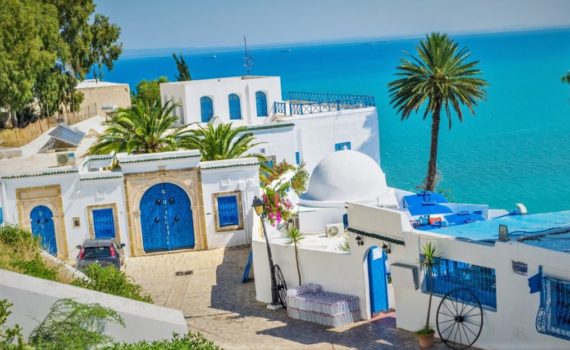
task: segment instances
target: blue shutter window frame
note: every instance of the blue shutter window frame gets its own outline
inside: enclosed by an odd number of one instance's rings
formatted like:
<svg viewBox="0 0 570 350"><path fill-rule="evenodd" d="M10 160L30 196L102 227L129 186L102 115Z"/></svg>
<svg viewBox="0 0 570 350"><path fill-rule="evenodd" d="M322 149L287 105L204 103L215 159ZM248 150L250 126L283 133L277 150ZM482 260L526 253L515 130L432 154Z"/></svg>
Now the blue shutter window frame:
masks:
<svg viewBox="0 0 570 350"><path fill-rule="evenodd" d="M256 101L256 106L257 116L260 117L264 117L268 116L267 105L267 98L266 94L262 91L258 91L255 93Z"/></svg>
<svg viewBox="0 0 570 350"><path fill-rule="evenodd" d="M214 194L216 229L218 231L227 231L243 229L241 194L238 190L237 192L225 193L220 193Z"/></svg>
<svg viewBox="0 0 570 350"><path fill-rule="evenodd" d="M299 151L298 151L294 153L296 154L295 155L296 165L301 165L301 156Z"/></svg>
<svg viewBox="0 0 570 350"><path fill-rule="evenodd" d="M206 96L204 96L200 98L201 118L201 122L205 123L209 122L212 118L214 113L213 112L213 102L211 98Z"/></svg>
<svg viewBox="0 0 570 350"><path fill-rule="evenodd" d="M236 94L233 93L228 96L230 120L241 120L242 118L240 97Z"/></svg>
<svg viewBox="0 0 570 350"><path fill-rule="evenodd" d="M342 142L340 143L336 143L335 146L335 151L350 150L351 150L351 142Z"/></svg>

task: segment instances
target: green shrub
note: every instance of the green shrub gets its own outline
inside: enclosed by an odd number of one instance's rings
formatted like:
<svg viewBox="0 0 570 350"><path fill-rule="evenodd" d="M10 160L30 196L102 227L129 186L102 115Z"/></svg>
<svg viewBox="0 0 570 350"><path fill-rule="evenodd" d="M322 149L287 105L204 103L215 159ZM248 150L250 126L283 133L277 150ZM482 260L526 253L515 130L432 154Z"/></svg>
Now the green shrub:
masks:
<svg viewBox="0 0 570 350"><path fill-rule="evenodd" d="M14 225L4 225L0 227L0 243L1 243L19 252L23 252L30 253L34 255L39 254L40 248L40 243L38 238L34 237L31 232L18 226Z"/></svg>
<svg viewBox="0 0 570 350"><path fill-rule="evenodd" d="M126 274L112 266L101 267L99 264L93 264L88 266L84 272L89 279L77 279L72 282L73 285L92 290L124 297L149 303L152 303L152 297L144 291L141 286L132 281Z"/></svg>
<svg viewBox="0 0 570 350"><path fill-rule="evenodd" d="M116 344L114 346L105 348L105 350L219 350L223 349L210 341L204 338L201 334L190 332L183 336L174 335L173 339L169 340L147 342L145 341L129 344L124 343Z"/></svg>
<svg viewBox="0 0 570 350"><path fill-rule="evenodd" d="M12 265L23 273L35 277L50 280L56 280L58 271L54 268L46 265L40 257L37 257L32 260L24 260L16 258L13 260Z"/></svg>

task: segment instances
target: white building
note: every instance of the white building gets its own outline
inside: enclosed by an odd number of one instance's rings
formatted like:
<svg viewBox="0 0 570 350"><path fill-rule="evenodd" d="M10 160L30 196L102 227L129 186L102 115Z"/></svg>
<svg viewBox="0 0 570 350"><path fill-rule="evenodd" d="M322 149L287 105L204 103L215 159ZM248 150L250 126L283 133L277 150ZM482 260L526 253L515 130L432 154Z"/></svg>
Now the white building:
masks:
<svg viewBox="0 0 570 350"><path fill-rule="evenodd" d="M264 142L253 150L259 152L276 161L285 160L291 164L305 163L309 172L326 155L337 150L350 149L365 153L379 163L379 141L378 118L373 97L341 94L310 93L292 92L282 95L280 77L245 76L166 83L160 85L161 96L163 104L171 100L178 104L175 112L182 124L217 122L230 122L237 126L246 125L254 133L258 142Z"/></svg>

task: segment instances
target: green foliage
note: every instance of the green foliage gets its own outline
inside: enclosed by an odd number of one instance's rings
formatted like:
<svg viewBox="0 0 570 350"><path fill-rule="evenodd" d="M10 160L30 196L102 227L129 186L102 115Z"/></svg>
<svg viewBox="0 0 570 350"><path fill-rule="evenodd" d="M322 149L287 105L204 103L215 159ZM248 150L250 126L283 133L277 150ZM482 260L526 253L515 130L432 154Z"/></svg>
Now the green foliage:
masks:
<svg viewBox="0 0 570 350"><path fill-rule="evenodd" d="M187 63L186 63L184 58L181 53L177 56L174 52L172 55L175 61L177 68L178 73L176 76L176 80L179 81L190 81L191 77Z"/></svg>
<svg viewBox="0 0 570 350"><path fill-rule="evenodd" d="M307 187L307 183L309 178L309 173L306 171L304 163L297 167L283 160L272 167L262 169L260 175L260 179L262 187L269 186L274 181L282 177L286 173L290 171L295 171L294 175L288 183L285 183L276 190L282 194L291 188L299 195L305 192Z"/></svg>
<svg viewBox="0 0 570 350"><path fill-rule="evenodd" d="M298 281L299 287L302 283L301 274L299 262L298 251L298 246L305 237L302 235L301 231L297 228L291 228L286 231L286 245L289 246L293 245L295 250L295 256L296 264L298 275Z"/></svg>
<svg viewBox="0 0 570 350"><path fill-rule="evenodd" d="M178 119L172 112L176 106L170 101L163 105L159 101L152 104L143 101L139 101L130 108L120 109L113 115L104 132L90 149L90 154L107 154L113 151L117 152L138 153L152 153L177 150L178 146L178 138L182 128L177 129L170 133L169 130Z"/></svg>
<svg viewBox="0 0 570 350"><path fill-rule="evenodd" d="M160 84L168 82L168 78L162 76L158 78L153 80L142 80L137 84L136 89L136 93L132 97L133 104L137 104L140 102L145 102L150 105L161 102L160 93Z"/></svg>
<svg viewBox="0 0 570 350"><path fill-rule="evenodd" d="M105 350L221 350L223 349L210 341L206 339L199 333L190 332L184 336L174 335L173 339L165 341L157 341L147 342L145 341L129 344L124 343L120 344L116 344L110 347L106 347Z"/></svg>
<svg viewBox="0 0 570 350"><path fill-rule="evenodd" d="M435 186L438 140L441 114L443 110L448 121L449 129L452 125L452 112L456 113L458 120L463 121L462 106L466 106L473 115L476 104L485 97L484 87L488 84L485 80L478 78L481 72L477 67L478 61L467 62L471 52L466 48L460 49L457 43L444 34L432 33L422 40L417 48L417 56L410 55L402 60L397 69L398 78L389 84L391 103L401 115L402 120L407 120L412 113L424 109L423 117L425 120L430 113L432 117L431 145L429 165L425 185L426 190L434 191Z"/></svg>
<svg viewBox="0 0 570 350"><path fill-rule="evenodd" d="M38 256L31 260L26 260L15 257L12 263L12 266L24 274L39 278L50 280L57 280L58 271L53 267L47 266L40 256Z"/></svg>
<svg viewBox="0 0 570 350"><path fill-rule="evenodd" d="M111 344L112 339L103 333L107 323L115 323L125 326L124 322L120 316L114 311L108 308L103 307L98 304L84 304L78 303L70 299L62 299L53 304L47 317L32 331L29 341L37 350L58 350L62 349L75 350L80 350L89 349L98 345Z"/></svg>
<svg viewBox="0 0 570 350"><path fill-rule="evenodd" d="M201 153L203 161L208 161L230 159L246 157L256 157L264 159L262 155L247 153L251 148L260 144L254 142L255 136L244 126L233 128L231 123L215 125L209 124L205 126L200 125L197 129L186 130L179 135L180 146L189 149L198 149Z"/></svg>
<svg viewBox="0 0 570 350"><path fill-rule="evenodd" d="M149 303L152 303L152 297L143 290L141 286L132 281L125 273L112 266L101 267L99 264L93 264L88 266L85 272L88 279L76 279L71 283L76 286L101 292L128 298Z"/></svg>
<svg viewBox="0 0 570 350"><path fill-rule="evenodd" d="M92 36L91 49L90 48L92 62L97 65L98 69L94 71L94 76L97 78L102 79L103 76L102 71L104 65L108 70L112 70L114 61L118 59L122 51L122 44L117 44L120 34L120 28L110 22L107 16L96 14L93 23L90 28Z"/></svg>
<svg viewBox="0 0 570 350"><path fill-rule="evenodd" d="M417 332L419 336L420 335L428 335L430 330L433 334L433 330L429 324L431 308L433 292L432 291L432 272L433 268L437 265L441 256L440 252L436 246L433 242L430 241L423 245L420 258L420 269L425 273L424 275L426 279L426 285L429 292L429 298L426 321L424 328Z"/></svg>
<svg viewBox="0 0 570 350"><path fill-rule="evenodd" d="M0 299L0 349L5 350L32 350L34 349L27 345L22 334L22 329L17 325L13 327L3 327L11 313L10 309L13 304L9 303L6 299Z"/></svg>

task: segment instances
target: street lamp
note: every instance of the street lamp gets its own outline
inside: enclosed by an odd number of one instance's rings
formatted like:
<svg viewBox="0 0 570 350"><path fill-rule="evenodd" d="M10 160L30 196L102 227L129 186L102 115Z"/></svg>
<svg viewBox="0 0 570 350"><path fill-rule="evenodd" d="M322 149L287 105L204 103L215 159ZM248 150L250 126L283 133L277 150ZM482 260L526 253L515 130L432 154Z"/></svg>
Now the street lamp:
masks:
<svg viewBox="0 0 570 350"><path fill-rule="evenodd" d="M278 293L275 273L274 269L274 265L269 241L266 230L265 223L264 201L259 198L260 197L255 196L252 203L252 206L255 212L259 215L261 219L264 237L266 242L269 265L271 277L271 287L272 301L269 307L272 308L277 308L281 306L278 299Z"/></svg>

